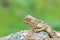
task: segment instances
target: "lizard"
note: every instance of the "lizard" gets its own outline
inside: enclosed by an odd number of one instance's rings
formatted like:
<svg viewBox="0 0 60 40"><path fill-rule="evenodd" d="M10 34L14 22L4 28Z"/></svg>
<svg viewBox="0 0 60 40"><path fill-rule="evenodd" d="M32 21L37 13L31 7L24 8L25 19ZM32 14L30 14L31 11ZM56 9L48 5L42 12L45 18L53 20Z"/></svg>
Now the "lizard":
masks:
<svg viewBox="0 0 60 40"><path fill-rule="evenodd" d="M28 24L33 28L36 33L44 30L45 31L48 33L51 38L57 38L58 37L55 31L53 30L52 29L47 23L34 17L30 15L29 15L24 18L24 22Z"/></svg>

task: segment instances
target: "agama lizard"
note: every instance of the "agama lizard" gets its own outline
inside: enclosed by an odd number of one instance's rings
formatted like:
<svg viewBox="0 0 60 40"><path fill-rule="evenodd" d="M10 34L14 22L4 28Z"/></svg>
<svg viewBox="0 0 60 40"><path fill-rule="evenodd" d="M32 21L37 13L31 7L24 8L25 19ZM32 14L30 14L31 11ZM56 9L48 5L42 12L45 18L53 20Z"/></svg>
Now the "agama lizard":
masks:
<svg viewBox="0 0 60 40"><path fill-rule="evenodd" d="M53 31L51 27L50 29L50 26L46 23L43 21L33 17L34 16L29 15L24 18L24 22L30 25L31 27L32 25L32 29L33 28L35 32L39 32L44 30L45 31L48 33L51 38L57 38L58 37L56 33L55 34L54 29Z"/></svg>

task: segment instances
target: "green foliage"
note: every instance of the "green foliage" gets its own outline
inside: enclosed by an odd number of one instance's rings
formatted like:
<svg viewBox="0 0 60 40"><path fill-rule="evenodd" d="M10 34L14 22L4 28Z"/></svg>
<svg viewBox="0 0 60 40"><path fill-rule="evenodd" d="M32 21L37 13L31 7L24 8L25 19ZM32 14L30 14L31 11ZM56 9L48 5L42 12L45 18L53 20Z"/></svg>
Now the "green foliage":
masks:
<svg viewBox="0 0 60 40"><path fill-rule="evenodd" d="M27 15L31 15L37 17L37 18L42 20L46 22L54 29L58 31L60 31L60 0L7 0L9 1L5 0L9 3L5 5L7 6L3 5L3 4L5 1L4 0L0 0L0 36L3 36L8 35L12 33L18 32L22 30L26 30L24 29L28 30L32 28L30 27L26 24L23 22L23 18Z"/></svg>

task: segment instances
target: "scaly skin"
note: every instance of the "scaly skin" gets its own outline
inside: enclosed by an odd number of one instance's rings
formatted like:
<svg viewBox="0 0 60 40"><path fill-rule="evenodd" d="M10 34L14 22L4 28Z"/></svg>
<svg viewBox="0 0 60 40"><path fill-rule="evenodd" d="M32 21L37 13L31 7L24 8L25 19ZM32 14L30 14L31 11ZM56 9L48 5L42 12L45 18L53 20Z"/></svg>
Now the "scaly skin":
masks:
<svg viewBox="0 0 60 40"><path fill-rule="evenodd" d="M48 24L43 21L39 20L35 18L30 15L29 15L24 18L24 22L30 25L31 27L32 25L32 29L33 28L35 32L39 32L44 30L45 31L48 33L51 38L57 38L57 37L56 33L52 30Z"/></svg>

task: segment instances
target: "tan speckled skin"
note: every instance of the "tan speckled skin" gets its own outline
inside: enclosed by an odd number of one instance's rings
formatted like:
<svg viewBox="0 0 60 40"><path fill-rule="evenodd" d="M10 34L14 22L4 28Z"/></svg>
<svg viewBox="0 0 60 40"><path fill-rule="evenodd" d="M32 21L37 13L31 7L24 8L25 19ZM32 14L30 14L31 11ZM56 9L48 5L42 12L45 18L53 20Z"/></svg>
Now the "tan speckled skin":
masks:
<svg viewBox="0 0 60 40"><path fill-rule="evenodd" d="M30 26L32 26L33 29L35 29L35 32L39 32L43 30L45 31L51 36L51 38L57 38L57 36L56 33L51 29L50 26L46 23L44 21L39 20L30 15L29 15L24 18L24 22L30 25ZM39 24L39 25L38 25ZM37 25L38 25L38 26Z"/></svg>

